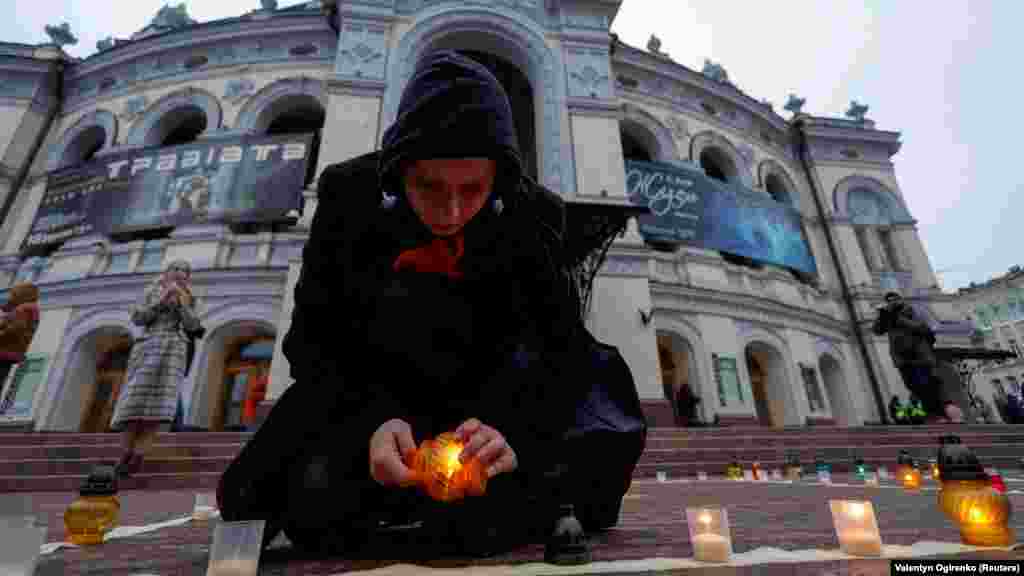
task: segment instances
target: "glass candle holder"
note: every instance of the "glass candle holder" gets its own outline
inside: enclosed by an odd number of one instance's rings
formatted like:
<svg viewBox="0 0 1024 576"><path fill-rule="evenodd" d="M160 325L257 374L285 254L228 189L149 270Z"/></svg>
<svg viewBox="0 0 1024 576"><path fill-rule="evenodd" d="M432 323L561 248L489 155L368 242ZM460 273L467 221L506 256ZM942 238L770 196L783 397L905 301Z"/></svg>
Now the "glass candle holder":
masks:
<svg viewBox="0 0 1024 576"><path fill-rule="evenodd" d="M257 576L263 536L265 520L244 522L226 522L218 523L214 530L210 554L209 565L205 576Z"/></svg>
<svg viewBox="0 0 1024 576"><path fill-rule="evenodd" d="M909 466L901 467L900 478L902 484L905 490L910 491L917 491L921 489L922 477L921 472L916 468Z"/></svg>
<svg viewBox="0 0 1024 576"><path fill-rule="evenodd" d="M888 470L885 466L879 466L877 470L877 475L880 480L887 480L890 478L890 474Z"/></svg>
<svg viewBox="0 0 1024 576"><path fill-rule="evenodd" d="M8 516L0 518L0 574L25 575L30 576L34 574L40 553L40 549L45 540L48 527L37 523L34 516Z"/></svg>
<svg viewBox="0 0 1024 576"><path fill-rule="evenodd" d="M694 559L703 562L727 562L732 555L732 548L730 530L726 510L722 508L686 508L686 514L690 540L694 550Z"/></svg>
<svg viewBox="0 0 1024 576"><path fill-rule="evenodd" d="M734 461L727 466L726 473L726 477L731 480L742 480L743 476L743 472L742 468L739 463Z"/></svg>
<svg viewBox="0 0 1024 576"><path fill-rule="evenodd" d="M831 472L828 470L817 470L817 478L820 483L826 485L831 485L832 483Z"/></svg>
<svg viewBox="0 0 1024 576"><path fill-rule="evenodd" d="M668 477L667 478L667 473L664 471L657 471L656 474L656 478L658 482L663 483L667 481Z"/></svg>
<svg viewBox="0 0 1024 576"><path fill-rule="evenodd" d="M697 474L697 480L700 481L706 481L708 480L708 476L706 472L702 471L698 471Z"/></svg>
<svg viewBox="0 0 1024 576"><path fill-rule="evenodd" d="M855 556L880 556L882 551L882 544L872 503L867 501L831 500L829 502L832 515L834 526L842 551L847 554Z"/></svg>
<svg viewBox="0 0 1024 576"><path fill-rule="evenodd" d="M459 458L464 446L453 433L442 433L436 439L424 441L414 454L411 466L421 487L432 499L443 502L450 502L462 499L466 496L482 496L486 490L487 481L486 472L478 459L474 458L464 463Z"/></svg>

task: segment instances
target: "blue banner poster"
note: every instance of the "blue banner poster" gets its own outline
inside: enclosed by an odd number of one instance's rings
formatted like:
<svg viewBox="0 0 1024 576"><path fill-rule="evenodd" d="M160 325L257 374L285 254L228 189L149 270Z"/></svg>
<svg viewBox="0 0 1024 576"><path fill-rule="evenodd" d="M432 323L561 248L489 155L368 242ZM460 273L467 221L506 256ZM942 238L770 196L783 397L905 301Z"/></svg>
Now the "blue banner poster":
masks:
<svg viewBox="0 0 1024 576"><path fill-rule="evenodd" d="M238 136L207 139L179 146L111 152L96 160L49 174L47 189L25 243L26 248L56 244L77 236L96 233L105 235L194 223L260 222L282 218L291 210L301 208L301 195L307 173L313 134L270 136Z"/></svg>
<svg viewBox="0 0 1024 576"><path fill-rule="evenodd" d="M666 164L626 160L626 190L632 203L649 207L650 213L639 217L640 232L648 241L665 244L685 244L746 257L756 261L785 267L809 274L816 274L816 266L803 231L800 213L793 207L776 201L767 195L732 184L727 184L710 178L698 169Z"/></svg>

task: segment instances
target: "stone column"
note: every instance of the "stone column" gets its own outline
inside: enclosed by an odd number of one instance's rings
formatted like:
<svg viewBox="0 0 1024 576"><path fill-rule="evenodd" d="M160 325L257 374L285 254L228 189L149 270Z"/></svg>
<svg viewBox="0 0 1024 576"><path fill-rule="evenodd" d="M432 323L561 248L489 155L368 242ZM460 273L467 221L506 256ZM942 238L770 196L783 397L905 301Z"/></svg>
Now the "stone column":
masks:
<svg viewBox="0 0 1024 576"><path fill-rule="evenodd" d="M266 396L265 403L273 403L293 382L290 373L290 364L283 353L283 341L290 327L294 306L294 289L300 275L302 263L301 255L289 259L289 263L280 315L277 322L277 331L271 368L270 380Z"/></svg>

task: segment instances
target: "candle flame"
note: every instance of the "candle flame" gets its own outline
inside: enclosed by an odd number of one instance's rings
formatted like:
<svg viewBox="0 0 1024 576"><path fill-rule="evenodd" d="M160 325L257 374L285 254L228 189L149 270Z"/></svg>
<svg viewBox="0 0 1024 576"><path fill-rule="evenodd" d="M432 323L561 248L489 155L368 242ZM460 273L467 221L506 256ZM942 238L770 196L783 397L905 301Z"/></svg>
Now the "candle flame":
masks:
<svg viewBox="0 0 1024 576"><path fill-rule="evenodd" d="M707 512L703 512L698 518L701 523L705 525L710 525L712 521L711 515Z"/></svg>
<svg viewBox="0 0 1024 576"><path fill-rule="evenodd" d="M976 506L972 506L969 510L968 516L970 521L976 523L985 522L984 514L982 510Z"/></svg>
<svg viewBox="0 0 1024 576"><path fill-rule="evenodd" d="M858 502L854 502L849 504L848 508L848 512L851 517L855 519L859 519L863 517L865 513L865 507L863 503Z"/></svg>
<svg viewBox="0 0 1024 576"><path fill-rule="evenodd" d="M461 445L453 444L445 448L444 460L446 471L446 476L450 479L461 466L459 459L459 457L463 449Z"/></svg>

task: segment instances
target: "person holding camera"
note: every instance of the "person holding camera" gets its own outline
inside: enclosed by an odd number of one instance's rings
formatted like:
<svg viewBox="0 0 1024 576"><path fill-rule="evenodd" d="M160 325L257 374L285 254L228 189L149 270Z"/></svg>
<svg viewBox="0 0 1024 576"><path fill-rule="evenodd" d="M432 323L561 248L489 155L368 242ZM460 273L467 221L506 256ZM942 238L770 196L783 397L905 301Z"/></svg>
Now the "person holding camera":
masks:
<svg viewBox="0 0 1024 576"><path fill-rule="evenodd" d="M179 386L186 373L188 341L185 334L201 327L195 312L196 303L191 290L191 268L188 262L179 260L170 264L166 270L146 291L142 301L132 312L132 322L144 328L144 334L134 343L128 363L126 384L121 390L111 422L111 429L123 431L123 455L116 467L118 474L124 478L139 470L144 454L151 448L160 429L173 421L178 401Z"/></svg>
<svg viewBox="0 0 1024 576"><path fill-rule="evenodd" d="M877 335L888 334L891 357L912 396L916 396L921 402L929 415L931 423L948 422L962 422L962 414L959 408L949 399L943 397L942 387L932 380L938 362L934 352L935 334L928 324L917 316L913 308L904 302L901 296L895 292L890 292L885 295L885 306L881 308L871 330Z"/></svg>

